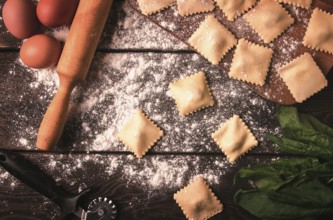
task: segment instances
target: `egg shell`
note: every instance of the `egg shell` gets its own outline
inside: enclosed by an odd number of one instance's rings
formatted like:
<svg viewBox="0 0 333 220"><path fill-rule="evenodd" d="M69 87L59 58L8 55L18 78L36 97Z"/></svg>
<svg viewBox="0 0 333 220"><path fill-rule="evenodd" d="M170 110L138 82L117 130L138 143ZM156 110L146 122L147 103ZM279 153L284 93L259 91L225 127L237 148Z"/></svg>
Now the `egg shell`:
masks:
<svg viewBox="0 0 333 220"><path fill-rule="evenodd" d="M60 57L62 49L62 44L56 39L48 35L40 34L41 35L36 35L30 38L24 42L21 48L20 53L20 57L23 63L30 67L34 68L39 69L47 68L55 65L58 61Z"/></svg>
<svg viewBox="0 0 333 220"><path fill-rule="evenodd" d="M9 32L14 36L19 39L24 39L29 37L33 35L38 32L39 22L36 13L36 5L30 0L7 0L4 5L2 11L2 15L4 23Z"/></svg>
<svg viewBox="0 0 333 220"><path fill-rule="evenodd" d="M40 21L44 26L51 27L58 27L66 25L72 22L78 6L79 0L40 0L37 6L37 16Z"/></svg>

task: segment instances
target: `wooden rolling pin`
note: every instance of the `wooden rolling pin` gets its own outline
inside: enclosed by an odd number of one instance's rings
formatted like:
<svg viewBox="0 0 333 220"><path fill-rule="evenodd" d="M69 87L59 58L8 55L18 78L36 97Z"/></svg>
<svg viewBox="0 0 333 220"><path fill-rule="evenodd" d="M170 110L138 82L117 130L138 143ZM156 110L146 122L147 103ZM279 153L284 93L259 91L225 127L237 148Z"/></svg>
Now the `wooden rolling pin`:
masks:
<svg viewBox="0 0 333 220"><path fill-rule="evenodd" d="M46 112L39 129L36 147L42 150L50 150L56 146L59 140L68 116L68 111L69 103L72 91L79 82L85 80L101 35L108 17L112 3L112 0L80 0L80 2L61 55L57 68L60 84L57 92Z"/></svg>

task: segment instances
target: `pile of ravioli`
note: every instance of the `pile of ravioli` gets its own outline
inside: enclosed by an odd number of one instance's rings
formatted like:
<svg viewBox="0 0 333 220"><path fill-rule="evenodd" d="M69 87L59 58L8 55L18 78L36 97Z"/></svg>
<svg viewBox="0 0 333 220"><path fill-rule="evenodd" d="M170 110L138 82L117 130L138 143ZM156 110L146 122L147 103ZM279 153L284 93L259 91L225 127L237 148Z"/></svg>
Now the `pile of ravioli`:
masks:
<svg viewBox="0 0 333 220"><path fill-rule="evenodd" d="M312 0L194 0L138 0L138 4L143 14L150 15L158 12L176 3L180 16L194 16L194 14L213 11L216 3L228 20L233 21L241 15L258 34L266 44L272 42L288 28L292 26L295 21L280 3L290 4L310 10ZM218 65L229 50L236 46L230 70L228 75L232 78L261 86L264 85L270 66L274 51L267 46L256 44L246 39L237 39L214 15L209 14L188 40L189 44L198 52L214 65ZM328 83L324 75L310 54L305 53L276 70L287 86L296 101L300 103L326 87ZM204 72L200 71L170 83L169 88L171 96L175 101L178 110L181 117L185 117L200 110L214 105L214 101ZM210 189L202 177L197 177L187 186L175 193L174 198L188 219L207 219L223 210L223 206ZM229 162L233 163L242 155L259 144L250 130L238 115L234 116L222 124L211 136L226 156ZM133 115L118 132L118 137L138 158L142 158L145 154L163 135L163 131L138 108ZM333 15L318 8L314 8L303 41L304 45L310 48L328 53L333 54Z"/></svg>

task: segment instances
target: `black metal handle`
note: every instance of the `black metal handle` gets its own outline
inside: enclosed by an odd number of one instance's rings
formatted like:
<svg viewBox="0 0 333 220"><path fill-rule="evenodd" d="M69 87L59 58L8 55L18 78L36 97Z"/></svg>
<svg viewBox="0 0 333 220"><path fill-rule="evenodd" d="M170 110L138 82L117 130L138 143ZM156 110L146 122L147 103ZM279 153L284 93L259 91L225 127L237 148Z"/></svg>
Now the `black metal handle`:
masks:
<svg viewBox="0 0 333 220"><path fill-rule="evenodd" d="M0 149L0 165L5 169L11 174L30 187L34 190L45 196L55 203L61 208L62 214L62 219L66 219L71 216L71 214L77 210L78 206L78 202L80 198L91 190L90 187L84 190L77 194L73 194L68 192L57 186L56 182L44 173L40 168L24 157L11 151L3 149Z"/></svg>
<svg viewBox="0 0 333 220"><path fill-rule="evenodd" d="M34 190L45 196L60 206L61 204L62 198L71 196L68 193L57 186L55 181L48 176L38 167L30 161L24 157L20 155L8 150L0 149L0 165L5 169L11 174L30 187Z"/></svg>

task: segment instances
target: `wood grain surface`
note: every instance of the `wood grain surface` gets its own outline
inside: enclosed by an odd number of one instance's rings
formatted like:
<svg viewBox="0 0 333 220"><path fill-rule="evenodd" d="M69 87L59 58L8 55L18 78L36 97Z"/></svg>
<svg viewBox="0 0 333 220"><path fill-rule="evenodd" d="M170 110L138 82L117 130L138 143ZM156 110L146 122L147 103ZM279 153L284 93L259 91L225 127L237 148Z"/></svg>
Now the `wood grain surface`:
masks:
<svg viewBox="0 0 333 220"><path fill-rule="evenodd" d="M155 145L142 160L138 160L121 144L97 150L93 146L94 136L89 136L82 124L88 124L91 130L100 133L112 126L113 113L106 114L106 109L94 106L88 111L80 111L80 107L92 95L98 97L93 91L103 92L101 88L106 89L110 85L99 78L99 74L105 75L114 80L114 85L122 83L122 77L126 77L130 70L141 68L144 62L150 62L151 66L146 71L156 73L166 71L166 84L182 75L191 73L193 69L206 70L208 79L213 88L213 93L219 94L219 84L232 86L243 95L237 94L234 99L228 96L224 98L216 97L218 107L205 110L188 118L184 123L191 123L202 120L206 114L220 115L220 120L206 126L197 138L202 139L209 136L209 132L235 111L242 115L247 122L258 121L255 127L262 128L254 131L257 136L261 137L265 131L271 131L279 128L273 114L277 105L270 102L249 91L242 83L234 82L226 77L226 71L211 65L203 58L199 56L185 45L134 11L129 5L132 0L116 0L114 4L86 82L80 85L72 102L72 111L59 145L55 152L38 152L34 146L38 127L55 90L54 79L39 81L38 77L40 73L26 67L18 60L18 52L22 42L13 38L6 30L0 18L0 147L15 150L37 164L61 186L70 192L78 192L89 186L95 189L80 202L84 209L91 200L99 196L107 196L113 199L118 207L119 215L118 219L185 219L183 214L172 198L173 193L186 185L190 179L199 174L213 177L209 182L212 189L225 206L225 211L211 219L242 220L258 219L233 203L234 192L241 187L232 183L233 174L241 168L269 162L278 158L290 157L290 155L280 155L269 142L262 141L260 146L241 158L235 165L228 164L225 157L214 143L208 140L206 145L184 147L181 135L176 138L176 146L166 146L171 139L161 140L160 145ZM0 168L0 219L60 219L60 210L48 200L20 182ZM325 89L305 102L297 105L300 110L313 115L333 127L333 71L327 74L329 86ZM173 102L166 95L161 95L161 105L156 110L174 114L166 119L166 124L177 123L178 116ZM179 174L181 182L169 182L174 179L165 174L160 180L152 180L156 176L153 171L163 172L161 164L165 164L170 168L185 167L186 172ZM108 94L106 100L98 104L112 107L112 94ZM177 68L164 67L162 61L169 58ZM105 115L111 123L102 125L103 116L93 114L94 110ZM115 61L127 59L119 69ZM138 175L140 170L146 170L151 167L150 173ZM152 115L142 102L139 106ZM144 81L149 82L154 80L148 77ZM144 97L142 101L152 101ZM4 1L0 1L1 8ZM163 128L163 123L159 124Z"/></svg>
<svg viewBox="0 0 333 220"><path fill-rule="evenodd" d="M111 159L115 159L127 161L127 155L115 155L111 154L98 156L98 160L87 161L82 165L81 172L84 170L84 174L77 171L70 174L67 179L59 178L62 174L67 172L65 167L55 167L51 172L48 166L50 160L49 155L40 153L36 154L23 154L29 159L35 162L43 169L47 170L48 175L59 180L58 183L69 191L74 192L85 187L93 187L93 191L87 195L81 205L86 208L89 202L96 197L101 196L112 198L116 205L120 214L118 219L185 219L180 209L173 200L173 194L180 188L169 186L164 186L154 189L148 187L139 182L133 182L125 178L121 172L121 168L110 175L105 172L110 164L102 164L99 162ZM47 200L24 185L14 179L15 187L11 186L13 180L2 182L1 193L2 199L0 202L1 207L0 212L1 219L15 219L19 218L38 219L44 219L46 213L45 210L53 211L47 215L54 219L58 219L60 212L58 208ZM211 185L212 189L221 200L226 210L212 219L256 219L240 208L231 202L234 194L237 188L232 182L233 173L241 167L240 163L228 170L220 179L218 185ZM221 156L215 155L205 156L185 155L181 155L186 161L192 161L199 157L205 165L214 168L213 162ZM63 157L60 155L54 155L54 159L63 164L71 163L71 160L85 157L85 155L74 155ZM265 158L249 157L244 160L244 164L270 161L270 158ZM150 155L144 159L149 162L160 156L166 161L171 160L176 156L173 155ZM11 215L15 204L22 204L22 209L16 208L15 215ZM140 169L140 163L136 160L130 162ZM203 172L206 167L202 165L199 169ZM184 184L190 180L184 176ZM30 204L25 202L31 200ZM194 167L189 167L190 171ZM16 210L20 210L18 214ZM34 209L34 213L30 212Z"/></svg>
<svg viewBox="0 0 333 220"><path fill-rule="evenodd" d="M311 10L297 8L286 4L283 5L291 16L296 20L280 37L268 44L264 44L258 35L241 16L233 22L228 21L220 9L216 6L214 11L210 13L214 14L224 26L235 35L237 39L245 38L255 43L272 48L274 52L269 72L264 86L260 86L249 83L244 83L251 89L263 97L277 103L288 105L295 104L296 102L285 84L280 77L277 72L278 67L288 63L305 52L311 53L325 75L331 70L333 61L333 55L323 52L313 50L304 46L302 43L309 19L311 18L312 9L317 7L329 12L333 13L333 2L329 0L314 0L312 4ZM145 17L161 27L177 38L190 46L187 42L190 37L203 21L208 13L203 13L195 15L183 17L177 14L177 9L175 5L170 8L166 9L159 13ZM232 60L235 49L231 49L226 55L218 66L223 70L229 70L231 65ZM139 7L136 0L130 0L130 4L141 14ZM299 42L292 51L290 49L294 41ZM288 50L289 55L283 51Z"/></svg>

